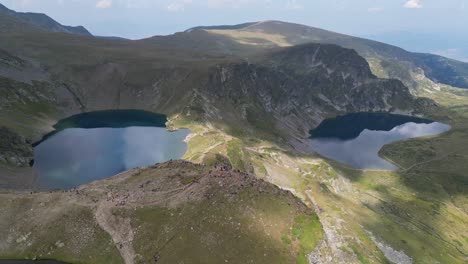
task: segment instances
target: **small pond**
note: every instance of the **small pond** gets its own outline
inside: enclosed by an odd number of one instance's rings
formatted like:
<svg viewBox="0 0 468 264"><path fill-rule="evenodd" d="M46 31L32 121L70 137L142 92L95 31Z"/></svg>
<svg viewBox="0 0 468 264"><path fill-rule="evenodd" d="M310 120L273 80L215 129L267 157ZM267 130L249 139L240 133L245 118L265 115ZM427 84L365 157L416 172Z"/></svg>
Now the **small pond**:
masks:
<svg viewBox="0 0 468 264"><path fill-rule="evenodd" d="M451 126L426 119L401 115L381 113L354 113L346 115L324 120L318 127L310 132L311 136L313 150L323 156L360 169L373 169L396 170L396 166L380 158L378 155L379 150L386 144L406 139L425 136L436 135L448 131Z"/></svg>
<svg viewBox="0 0 468 264"><path fill-rule="evenodd" d="M189 132L186 128L175 131L166 130L165 124L167 120L165 116L143 111L131 110L114 110L93 112L76 115L58 122L55 126L56 130L34 146L34 163L33 167L37 174L37 185L39 189L64 189L73 187L96 180L115 175L119 173L136 167L147 166L173 159L180 159L186 151L187 147L184 141Z"/></svg>

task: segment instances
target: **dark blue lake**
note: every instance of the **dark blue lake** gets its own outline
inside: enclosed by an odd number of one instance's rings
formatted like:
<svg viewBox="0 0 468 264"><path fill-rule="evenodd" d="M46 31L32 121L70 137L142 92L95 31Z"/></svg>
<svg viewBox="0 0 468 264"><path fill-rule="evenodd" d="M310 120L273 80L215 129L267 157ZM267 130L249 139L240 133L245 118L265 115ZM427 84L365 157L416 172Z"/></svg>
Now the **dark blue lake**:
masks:
<svg viewBox="0 0 468 264"><path fill-rule="evenodd" d="M435 135L448 131L451 127L445 124L425 119L400 115L377 113L354 113L325 120L315 129L310 132L311 136L313 150L323 156L360 169L375 169L396 170L396 166L380 158L378 155L379 150L385 145L393 142L411 138Z"/></svg>
<svg viewBox="0 0 468 264"><path fill-rule="evenodd" d="M175 131L170 131L165 128L166 117L142 111L128 110L119 110L117 111L103 111L80 114L61 121L55 126L57 130L50 134L34 148L34 168L37 173L37 186L41 189L61 189L70 188L96 180L115 175L119 173L133 168L151 165L173 159L180 159L186 151L187 147L184 141L189 132L186 128Z"/></svg>

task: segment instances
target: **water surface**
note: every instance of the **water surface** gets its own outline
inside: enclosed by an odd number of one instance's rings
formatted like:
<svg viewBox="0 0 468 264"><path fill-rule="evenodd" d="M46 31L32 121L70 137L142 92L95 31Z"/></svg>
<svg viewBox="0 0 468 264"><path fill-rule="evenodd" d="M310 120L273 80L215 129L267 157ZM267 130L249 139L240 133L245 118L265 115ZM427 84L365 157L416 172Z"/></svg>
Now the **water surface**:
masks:
<svg viewBox="0 0 468 264"><path fill-rule="evenodd" d="M189 132L186 128L175 131L169 131L165 128L160 116L152 121L153 114L144 111L144 115L149 115L149 119L138 120L142 111L132 112L118 111L97 112L95 116L92 112L70 118L57 124L60 129L49 135L34 148L34 168L38 175L37 184L40 189L61 189L73 187L96 180L111 176L136 167L148 166L157 163L181 158L187 148L184 140ZM126 126L135 124L140 126ZM83 126L84 128L73 126Z"/></svg>
<svg viewBox="0 0 468 264"><path fill-rule="evenodd" d="M312 139L312 147L314 151L326 157L360 169L377 169L396 170L396 166L380 158L378 155L379 150L386 144L401 140L412 138L439 134L449 130L450 126L425 119L415 118L400 115L364 113L356 113L326 121L319 126L319 132L311 131Z"/></svg>

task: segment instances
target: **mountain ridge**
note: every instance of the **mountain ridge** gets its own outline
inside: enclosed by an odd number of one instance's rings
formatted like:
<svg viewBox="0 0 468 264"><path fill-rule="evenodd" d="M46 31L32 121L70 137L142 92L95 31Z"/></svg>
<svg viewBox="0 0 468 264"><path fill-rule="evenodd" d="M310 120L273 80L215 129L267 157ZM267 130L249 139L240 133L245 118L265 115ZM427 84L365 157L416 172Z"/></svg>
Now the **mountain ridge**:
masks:
<svg viewBox="0 0 468 264"><path fill-rule="evenodd" d="M0 3L0 12L16 18L20 19L25 22L30 24L52 32L60 32L80 35L89 36L93 36L85 27L81 26L66 26L59 23L50 17L45 14L41 13L25 12L17 12L10 9Z"/></svg>
<svg viewBox="0 0 468 264"><path fill-rule="evenodd" d="M245 44L258 45L262 42L256 42L259 38L255 39L254 37L246 34L243 38L242 34L248 33L257 34L267 34L265 40L277 46L279 44L274 42L279 36L284 44L291 45L302 44L308 42L326 43L339 45L348 48L354 49L362 56L366 58L377 58L385 62L395 60L405 62L412 68L420 68L424 70L428 78L434 81L460 88L468 88L468 63L458 61L437 55L425 53L416 53L410 52L395 46L372 40L347 35L309 26L273 20L251 23L245 27L243 24L232 26L237 29L229 29L229 26L219 29L200 29L220 35L231 37ZM405 84L410 85L409 80L401 80L406 82Z"/></svg>

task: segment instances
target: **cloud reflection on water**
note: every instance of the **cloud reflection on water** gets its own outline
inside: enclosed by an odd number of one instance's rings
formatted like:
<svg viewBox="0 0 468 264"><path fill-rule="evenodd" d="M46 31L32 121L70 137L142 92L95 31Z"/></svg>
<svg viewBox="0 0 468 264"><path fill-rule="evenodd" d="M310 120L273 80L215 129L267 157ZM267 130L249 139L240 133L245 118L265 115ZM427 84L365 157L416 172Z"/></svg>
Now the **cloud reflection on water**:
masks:
<svg viewBox="0 0 468 264"><path fill-rule="evenodd" d="M172 159L179 159L186 151L186 143L182 141L188 135L188 130L182 129L174 132L170 132L164 128L156 127L129 127L127 128L105 128L87 129L75 128L63 130L35 147L34 151L35 159L34 169L38 172L38 183L41 187L49 189L54 188L68 188L114 175L125 170L141 166L147 166Z"/></svg>
<svg viewBox="0 0 468 264"><path fill-rule="evenodd" d="M449 125L436 122L428 124L419 124L410 122L396 127L389 131L374 131L366 129L362 131L358 137L350 140L342 140L330 138L324 138L312 139L312 147L314 151L324 156L360 169L382 169L393 170L397 167L381 159L378 155L379 150L386 144L397 141L412 138L439 134L450 129Z"/></svg>

